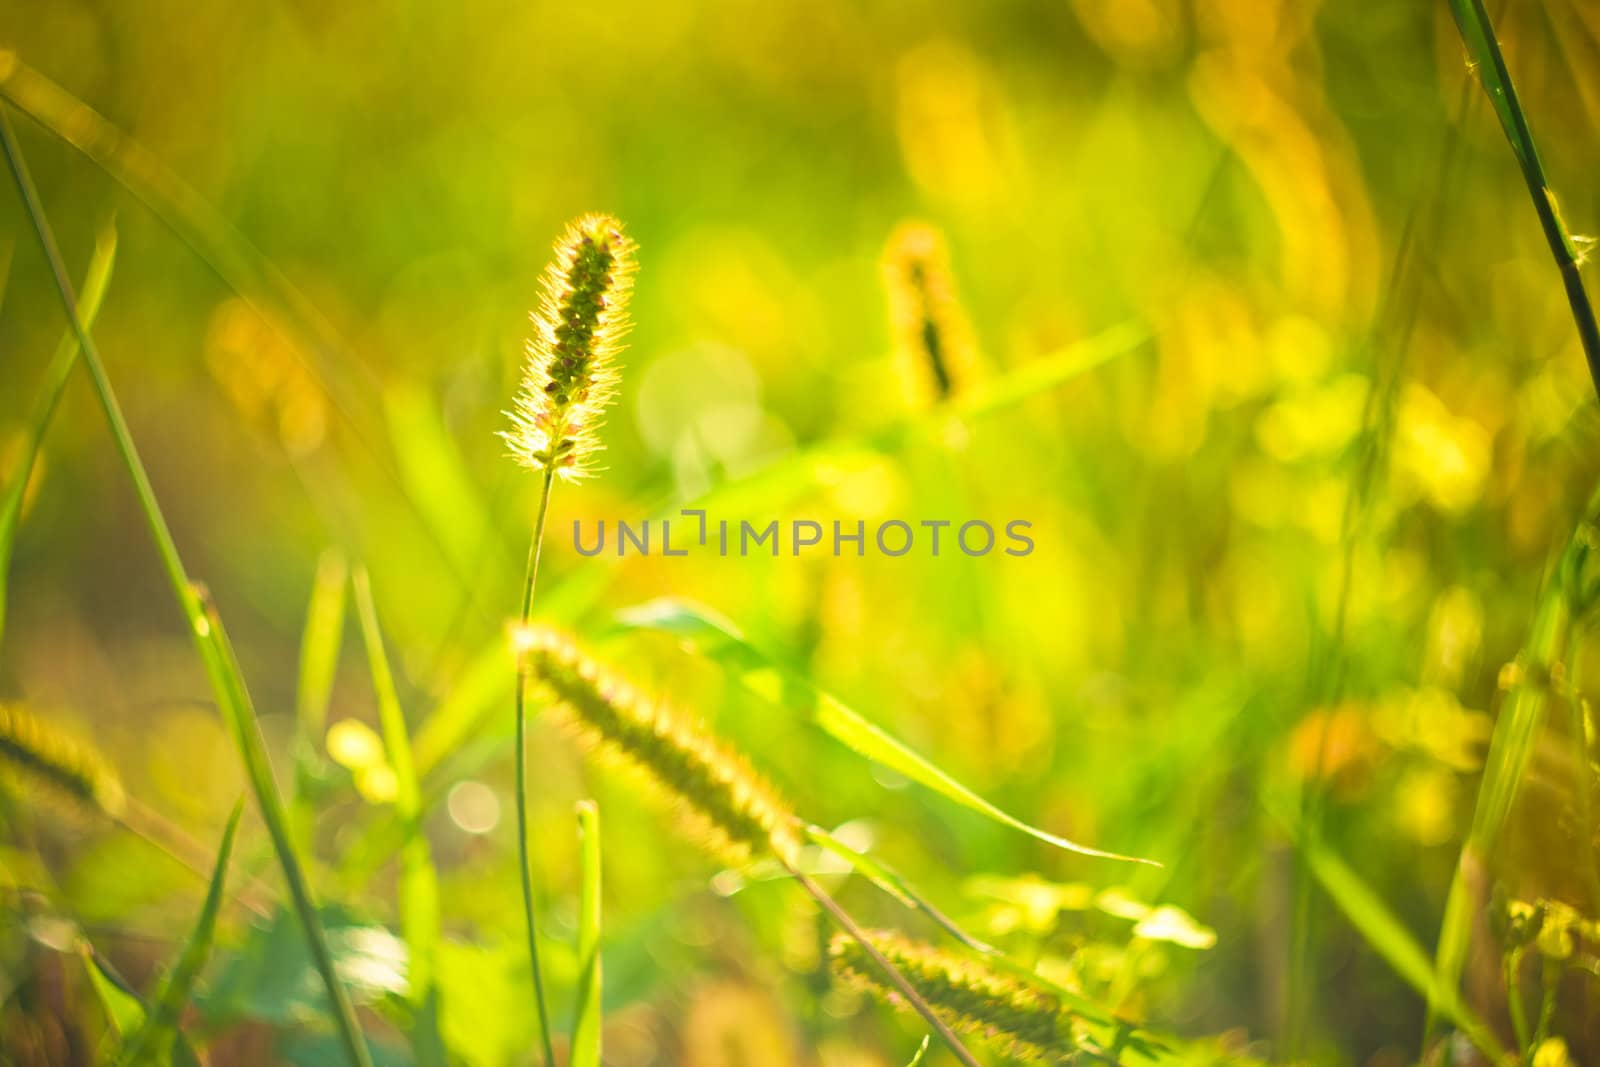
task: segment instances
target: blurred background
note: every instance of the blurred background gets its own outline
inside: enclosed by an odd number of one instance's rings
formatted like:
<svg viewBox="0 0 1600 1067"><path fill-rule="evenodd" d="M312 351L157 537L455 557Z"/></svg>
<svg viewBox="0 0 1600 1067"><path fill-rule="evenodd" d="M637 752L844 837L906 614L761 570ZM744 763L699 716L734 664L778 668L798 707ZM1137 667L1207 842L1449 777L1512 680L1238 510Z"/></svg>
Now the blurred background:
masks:
<svg viewBox="0 0 1600 1067"><path fill-rule="evenodd" d="M185 558L227 618L284 781L293 776L300 635L319 560L329 548L367 564L432 803L424 826L442 877L441 1031L454 1059L471 1064L534 1063L535 1032L518 910L505 643L538 487L499 442L550 244L583 211L615 212L640 246L632 329L600 478L557 490L536 612L730 738L812 819L871 846L975 932L1124 1012L1225 1055L1383 1065L1417 1060L1425 1005L1300 866L1283 812L1319 810L1325 840L1431 956L1509 663L1526 644L1541 582L1600 471L1600 421L1567 305L1519 173L1442 3L1340 5L1272 0L1075 0L1050 4L760 3L48 3L0 7L0 86L74 277L113 224L117 263L94 331ZM826 982L815 909L782 880L719 871L627 777L598 766L542 719L532 734L533 819L558 1004L571 988L577 850L571 804L593 795L605 816L607 1064L899 1065L922 1031ZM32 477L10 572L0 694L74 725L116 765L131 795L209 850L244 783L86 375L71 383ZM141 987L192 921L202 883L131 835L94 822L39 817L0 854L7 887L41 891ZM583 559L572 547L572 521L637 520L726 487L713 518L1031 520L1032 555ZM974 380L1001 383L1107 329L1132 322L1151 338L1085 373L978 418L932 416L899 382L880 262L891 231L909 218L942 230L975 351ZM1020 818L1093 846L1160 859L1160 870L1073 856L994 823L877 767L663 636L617 628L617 612L663 595L697 602L735 621L755 643ZM352 620L312 766L314 883L357 931L395 928L394 863L378 842L394 798L369 750L377 705ZM1501 36L1568 223L1592 233L1600 206L1600 10L1579 0L1503 5ZM324 1062L335 1053L303 989L260 963L297 935L230 912L201 1006L216 1062ZM1594 844L1587 787L1573 788L1571 715L1554 710L1479 894L1582 902ZM10 191L0 197L0 461L15 454L64 321L27 220ZM93 1049L92 1003L75 965L49 984L62 1033L27 1047ZM1506 1033L1507 1000L1487 919L1465 983L1476 1011ZM1588 976L1560 984L1556 1025L1579 1060L1600 1050ZM380 950L364 1010L395 1063L410 1058ZM1179 908L1194 924L1177 939L1131 935L1126 901ZM909 921L871 886L839 878L836 891L865 921ZM271 895L278 881L253 815L240 847ZM39 954L5 935L12 994ZM830 449L887 425L911 427L890 446ZM801 479L751 477L795 457L818 457ZM12 995L0 1035L26 1030L27 1002Z"/></svg>

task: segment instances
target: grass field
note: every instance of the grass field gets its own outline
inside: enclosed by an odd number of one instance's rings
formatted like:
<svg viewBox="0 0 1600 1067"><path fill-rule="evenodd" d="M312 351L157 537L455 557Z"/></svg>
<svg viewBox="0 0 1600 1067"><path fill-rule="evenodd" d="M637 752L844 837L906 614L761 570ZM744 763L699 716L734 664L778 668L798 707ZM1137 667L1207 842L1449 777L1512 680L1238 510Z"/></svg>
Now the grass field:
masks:
<svg viewBox="0 0 1600 1067"><path fill-rule="evenodd" d="M862 1067L1016 1062L1582 1065L1600 1059L1600 758L1592 708L1600 544L1600 345L1583 262L1600 221L1600 9L1582 0L1345 5L1287 0L1084 0L998 3L186 4L21 0L0 13L0 1063Z"/></svg>

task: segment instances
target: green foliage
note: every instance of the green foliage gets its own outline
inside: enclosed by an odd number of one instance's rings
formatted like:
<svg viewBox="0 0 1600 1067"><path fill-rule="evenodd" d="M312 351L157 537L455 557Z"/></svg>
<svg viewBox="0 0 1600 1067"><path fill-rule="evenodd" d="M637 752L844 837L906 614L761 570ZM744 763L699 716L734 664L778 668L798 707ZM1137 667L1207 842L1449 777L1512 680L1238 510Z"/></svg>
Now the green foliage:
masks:
<svg viewBox="0 0 1600 1067"><path fill-rule="evenodd" d="M224 899L224 888L235 835L243 809L242 801L235 805L226 825L205 899L195 926L168 971L164 973L151 998L151 1006L135 1031L128 1034L117 1062L131 1067L171 1063L174 1047L180 1040L178 1026L181 1013L190 1001L195 984L211 953L218 918Z"/></svg>
<svg viewBox="0 0 1600 1067"><path fill-rule="evenodd" d="M852 751L926 786L963 806L1059 848L1089 856L1153 863L1083 846L1030 825L990 804L838 699L779 666L745 640L735 627L707 610L680 600L659 600L620 613L619 621L627 627L659 630L677 637L698 653L722 665L743 686L772 704L809 719Z"/></svg>
<svg viewBox="0 0 1600 1067"><path fill-rule="evenodd" d="M1596 19L1578 0L1394 9L1267 0L1073 0L1061 5L854 4L366 5L310 14L254 5L175 12L66 4L0 9L0 104L18 197L0 197L0 705L71 722L121 779L115 817L66 818L97 793L86 775L53 778L77 804L44 804L50 767L0 737L0 1060L51 1064L172 1039L174 1061L394 1064L925 1065L1016 1051L1133 1064L1593 1063L1600 961L1600 749L1594 713L1597 408L1600 342L1585 289L1600 102L1591 85ZM662 556L661 522L694 541L694 510L713 522L946 522L944 552ZM752 847L702 855L630 776L588 759L581 742L649 757L651 780ZM623 218L641 266L622 349L608 232L550 244L580 211ZM961 522L1030 521L1031 555L970 557L949 540ZM516 683L530 625L570 631L584 655L541 664L561 689ZM756 767L783 803L778 853L724 766ZM847 936L862 927L905 931L892 973ZM551 491L546 477L582 445L605 474ZM829 984L832 930L869 985L866 995ZM532 478L504 459L507 408L522 412ZM617 553L616 526L650 519L656 551ZM601 724L571 743L567 703ZM262 816L222 826L241 792ZM573 802L592 797L591 822L574 841ZM598 557L578 550L602 521L611 539ZM88 264L75 301L62 264ZM591 409L616 386L603 435Z"/></svg>

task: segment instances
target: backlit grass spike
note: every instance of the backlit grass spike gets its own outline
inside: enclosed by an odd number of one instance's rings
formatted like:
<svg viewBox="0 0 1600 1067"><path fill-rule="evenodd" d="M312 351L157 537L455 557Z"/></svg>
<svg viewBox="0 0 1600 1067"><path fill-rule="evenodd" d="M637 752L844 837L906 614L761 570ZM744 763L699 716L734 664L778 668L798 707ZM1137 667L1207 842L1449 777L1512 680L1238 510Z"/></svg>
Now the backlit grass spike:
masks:
<svg viewBox="0 0 1600 1067"><path fill-rule="evenodd" d="M1055 1062L1068 1058L1077 1048L1069 1020L1056 998L1005 974L891 931L868 931L866 937L954 1031L992 1039L1015 1058ZM895 1005L905 1007L904 998L888 984L858 941L840 933L832 939L829 952L835 974Z"/></svg>
<svg viewBox="0 0 1600 1067"><path fill-rule="evenodd" d="M916 404L938 403L951 399L971 384L976 365L972 330L956 291L945 240L938 229L924 222L906 222L895 228L887 243L881 260L897 363Z"/></svg>
<svg viewBox="0 0 1600 1067"><path fill-rule="evenodd" d="M614 397L618 378L616 358L628 326L627 306L634 266L634 246L614 217L590 213L573 223L556 245L554 259L546 270L540 307L532 313L534 332L529 340L523 382L510 416L512 428L501 434L516 461L533 470L552 470L565 479L575 480L593 472L593 457L601 448L597 434L605 409Z"/></svg>
<svg viewBox="0 0 1600 1067"><path fill-rule="evenodd" d="M792 859L800 845L799 820L772 788L743 760L698 726L666 706L647 699L623 681L610 675L562 636L547 630L529 629L521 640L530 677L544 686L558 703L557 713L580 738L612 758L640 772L664 794L681 803L701 836L721 859L735 863L766 854Z"/></svg>
<svg viewBox="0 0 1600 1067"><path fill-rule="evenodd" d="M16 705L0 704L0 765L5 771L6 783L33 799L52 799L80 810L86 810L117 818L125 808L125 795L119 776L105 758L90 745L71 736L52 723Z"/></svg>

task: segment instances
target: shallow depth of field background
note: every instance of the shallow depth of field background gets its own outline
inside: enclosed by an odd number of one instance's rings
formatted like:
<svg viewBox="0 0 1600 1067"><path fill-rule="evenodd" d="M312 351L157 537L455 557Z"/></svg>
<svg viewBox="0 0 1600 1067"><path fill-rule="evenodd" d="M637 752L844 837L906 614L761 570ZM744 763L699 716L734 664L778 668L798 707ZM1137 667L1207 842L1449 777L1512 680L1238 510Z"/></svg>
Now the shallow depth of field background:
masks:
<svg viewBox="0 0 1600 1067"><path fill-rule="evenodd" d="M956 5L828 3L98 4L26 1L0 9L0 43L134 137L242 232L320 311L345 348L312 352L279 336L104 171L12 112L74 275L113 216L120 247L96 334L186 559L227 618L281 768L288 768L299 635L318 555L333 545L368 564L413 732L503 635L515 607L537 482L504 459L498 439L550 242L582 211L614 211L641 246L631 339L601 478L558 489L536 614L573 628L599 654L733 738L812 820L851 828L981 936L1071 969L1075 981L1170 1032L1231 1036L1231 1048L1340 1064L1410 1063L1420 1048L1424 1006L1318 892L1295 968L1295 850L1273 811L1296 810L1326 730L1327 839L1430 951L1471 808L1502 669L1524 642L1542 575L1600 470L1600 423L1571 320L1524 188L1442 4L1321 5L1270 0L1136 0ZM605 820L608 1064L903 1065L922 1031L819 984L815 912L782 881L734 887L637 789L539 721L532 736L533 815L560 1018L570 983L577 797L596 796ZM0 692L90 730L140 799L209 845L245 786L91 391L80 374L52 428L18 543L0 669ZM582 560L572 549L572 520L637 520L792 452L904 417L878 266L884 239L907 217L941 226L990 379L1126 320L1148 326L1154 342L995 416L926 430L886 455L845 454L816 487L731 496L714 518L1031 520L1033 555ZM532 1063L534 1026L521 935L511 816L508 676L480 727L440 762L428 832L444 885L443 1029L470 1064ZM617 611L667 594L700 602L1009 811L1081 842L1162 860L1162 871L1078 858L997 826L881 771L661 637L617 631ZM194 918L201 882L116 829L66 820L42 824L38 860L3 851L8 885L47 883L122 970L142 983ZM1568 222L1581 234L1600 229L1600 12L1579 0L1503 5L1506 49ZM1491 873L1514 896L1578 899L1594 828L1575 821L1564 712L1554 711ZM20 428L64 321L10 184L0 196L0 434ZM361 863L354 841L391 812L378 785L330 763L317 830L317 891L360 921L394 925L394 867ZM1032 876L1179 906L1217 934L1211 949L1129 942L1126 923L994 880ZM332 1055L320 1028L260 990L229 1003L223 1049L248 1057ZM1394 373L1392 445L1351 544L1343 521L1371 382ZM268 941L232 912L206 986L215 1004ZM352 622L328 721L377 719ZM1583 983L1571 985L1562 1024L1578 1057L1595 1052ZM856 879L837 888L864 920L901 922L894 904ZM1485 1018L1503 1019L1491 957L1466 982ZM241 851L270 887L279 877L252 814ZM1342 639L1333 635L1345 551L1354 575ZM74 968L63 1003L94 1012Z"/></svg>

